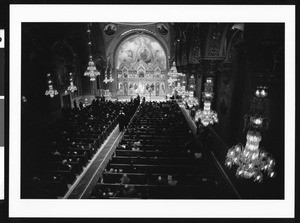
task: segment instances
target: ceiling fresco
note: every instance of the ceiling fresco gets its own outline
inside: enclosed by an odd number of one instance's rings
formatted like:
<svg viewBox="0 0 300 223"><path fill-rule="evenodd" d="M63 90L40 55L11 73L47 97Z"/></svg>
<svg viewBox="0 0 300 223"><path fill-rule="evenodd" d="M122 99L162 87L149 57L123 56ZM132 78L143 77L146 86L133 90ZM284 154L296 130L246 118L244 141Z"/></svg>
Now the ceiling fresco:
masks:
<svg viewBox="0 0 300 223"><path fill-rule="evenodd" d="M125 40L118 48L116 52L116 69L121 69L126 66L129 69L135 69L136 65L143 61L147 65L146 70L153 70L158 67L161 69L166 69L166 56L165 52L157 40L149 36L143 35L136 36L132 36Z"/></svg>

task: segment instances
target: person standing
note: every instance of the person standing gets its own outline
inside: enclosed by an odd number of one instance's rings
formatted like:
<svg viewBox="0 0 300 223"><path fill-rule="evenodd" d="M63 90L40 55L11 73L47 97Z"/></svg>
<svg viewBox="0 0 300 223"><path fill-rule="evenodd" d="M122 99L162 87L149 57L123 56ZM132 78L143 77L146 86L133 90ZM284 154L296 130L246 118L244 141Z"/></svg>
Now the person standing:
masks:
<svg viewBox="0 0 300 223"><path fill-rule="evenodd" d="M124 114L123 110L121 110L118 118L119 124L119 131L123 131L125 124L126 120L125 113Z"/></svg>
<svg viewBox="0 0 300 223"><path fill-rule="evenodd" d="M83 108L83 104L81 100L79 104L80 110L84 109Z"/></svg>
<svg viewBox="0 0 300 223"><path fill-rule="evenodd" d="M78 108L76 99L75 98L73 102L74 108L75 109L77 110Z"/></svg>

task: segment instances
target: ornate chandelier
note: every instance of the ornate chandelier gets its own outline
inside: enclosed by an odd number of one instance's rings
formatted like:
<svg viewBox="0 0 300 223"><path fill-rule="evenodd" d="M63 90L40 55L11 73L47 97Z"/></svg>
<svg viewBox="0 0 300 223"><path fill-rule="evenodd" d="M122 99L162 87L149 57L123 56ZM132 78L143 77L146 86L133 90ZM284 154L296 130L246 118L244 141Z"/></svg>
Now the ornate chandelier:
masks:
<svg viewBox="0 0 300 223"><path fill-rule="evenodd" d="M67 90L73 92L77 90L77 88L74 84L73 82L72 73L70 73L70 87L69 85Z"/></svg>
<svg viewBox="0 0 300 223"><path fill-rule="evenodd" d="M175 91L176 89L176 91L179 96L182 96L186 94L185 87L186 86L180 86L180 83L177 83L177 85L174 89Z"/></svg>
<svg viewBox="0 0 300 223"><path fill-rule="evenodd" d="M195 80L194 75L191 75L190 78L190 88L193 92L195 89Z"/></svg>
<svg viewBox="0 0 300 223"><path fill-rule="evenodd" d="M100 73L96 68L94 62L92 58L92 55L90 55L89 58L90 58L87 69L84 74L84 76L88 76L90 77L90 81L95 81L97 76L101 75L100 74Z"/></svg>
<svg viewBox="0 0 300 223"><path fill-rule="evenodd" d="M107 84L107 83L115 81L114 80L112 77L112 70L113 69L109 68L109 57L108 55L107 62L105 73L105 79L102 81ZM108 79L108 75L107 74L109 70L110 77Z"/></svg>
<svg viewBox="0 0 300 223"><path fill-rule="evenodd" d="M179 80L178 77L183 77L186 75L182 73L178 73L177 70L175 60L172 64L172 67L171 67L169 72L168 73L169 79L167 80L169 84L170 87L175 87L173 86L177 84L175 83Z"/></svg>
<svg viewBox="0 0 300 223"><path fill-rule="evenodd" d="M92 54L91 51L91 45L92 47L91 38L91 31L89 27L89 23L88 25L88 31L87 29L88 37L89 43L88 41L89 51L89 60L87 68L84 74L84 76L88 76L90 77L90 81L95 81L97 76L101 75L100 74L100 73L97 69L93 60L93 58L91 54Z"/></svg>
<svg viewBox="0 0 300 223"><path fill-rule="evenodd" d="M114 80L112 77L112 69L110 67L109 72L110 76L108 80L109 82L113 82Z"/></svg>
<svg viewBox="0 0 300 223"><path fill-rule="evenodd" d="M48 95L52 98L59 93L58 92L58 91L53 88L52 80L50 78L50 73L47 74L48 82L48 88L45 93L46 96L48 96Z"/></svg>
<svg viewBox="0 0 300 223"><path fill-rule="evenodd" d="M218 121L217 113L213 110L211 110L211 102L207 100L208 101L204 101L204 105L203 110L201 109L196 112L195 116L195 120L198 121L200 119L202 124L205 126L209 125L209 124L213 125L215 122L219 122Z"/></svg>
<svg viewBox="0 0 300 223"><path fill-rule="evenodd" d="M168 80L167 80L169 84L170 87L174 86L172 85L178 80L171 77L170 76Z"/></svg>
<svg viewBox="0 0 300 223"><path fill-rule="evenodd" d="M109 80L111 79L107 77L107 70L105 70L105 79L102 81L106 84L112 81Z"/></svg>
<svg viewBox="0 0 300 223"><path fill-rule="evenodd" d="M275 173L273 169L275 165L275 162L271 155L261 148L259 148L259 144L262 138L260 132L248 130L246 138L247 140L245 147L241 144L236 145L232 147L232 148L228 150L227 157L225 162L226 166L230 168L234 165L238 165L236 173L237 177L241 177L249 179L253 177L254 181L262 182L263 178L263 172L267 172L270 177L275 177Z"/></svg>
<svg viewBox="0 0 300 223"><path fill-rule="evenodd" d="M211 109L211 103L213 99L214 95L213 90L213 81L210 77L206 79L206 83L204 85L204 90L202 93L202 100L204 101L203 106L204 104L203 109L198 110L195 115L195 121L201 120L201 122L204 126L208 126L209 124L213 125L216 121L217 124L218 120L217 112Z"/></svg>
<svg viewBox="0 0 300 223"><path fill-rule="evenodd" d="M190 108L194 107L192 106L197 106L198 105L198 101L197 98L191 97L187 97L189 98L185 98L184 101L188 106Z"/></svg>
<svg viewBox="0 0 300 223"><path fill-rule="evenodd" d="M237 177L242 177L248 179L254 178L252 179L258 182L262 182L263 178L263 173L267 173L268 176L272 178L276 175L274 171L275 161L272 157L272 155L268 153L263 149L259 148L259 144L262 139L260 131L268 129L269 119L267 118L269 111L269 102L266 98L267 94L266 87L258 87L255 93L255 96L252 101L251 108L249 114L245 115L245 129L248 129L246 139L247 139L245 147L241 144L236 145L229 149L227 155L225 162L225 165L230 168L234 165L238 165L236 173Z"/></svg>

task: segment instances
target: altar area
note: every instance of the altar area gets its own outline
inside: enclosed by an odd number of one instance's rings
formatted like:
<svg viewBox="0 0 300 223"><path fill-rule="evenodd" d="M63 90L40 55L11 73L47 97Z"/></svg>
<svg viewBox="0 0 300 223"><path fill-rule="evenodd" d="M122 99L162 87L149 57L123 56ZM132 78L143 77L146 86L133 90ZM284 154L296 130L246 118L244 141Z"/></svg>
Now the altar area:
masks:
<svg viewBox="0 0 300 223"><path fill-rule="evenodd" d="M157 101L159 102L168 100L165 98L167 97L160 96L141 96L141 101L143 98L144 97L145 97L145 100L148 101ZM117 100L122 101L130 101L131 99L131 97L129 96L118 96ZM133 99L136 97L132 97ZM113 100L115 99L111 99L109 100Z"/></svg>
<svg viewBox="0 0 300 223"><path fill-rule="evenodd" d="M115 52L115 59L113 62L115 68L114 71L116 79L116 98L128 98L135 97L138 95L147 99L164 99L169 92L169 88L167 80L167 60L165 51L159 42L151 36L145 35L133 35L123 41L119 46Z"/></svg>

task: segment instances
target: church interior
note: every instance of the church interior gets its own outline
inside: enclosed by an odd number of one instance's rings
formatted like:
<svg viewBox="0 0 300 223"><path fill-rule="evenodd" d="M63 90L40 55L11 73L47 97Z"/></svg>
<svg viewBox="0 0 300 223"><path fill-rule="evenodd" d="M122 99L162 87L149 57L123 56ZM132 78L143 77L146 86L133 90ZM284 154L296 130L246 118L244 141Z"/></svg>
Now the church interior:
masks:
<svg viewBox="0 0 300 223"><path fill-rule="evenodd" d="M21 66L21 199L284 199L284 110L285 82L284 63L284 42L285 28L283 23L174 23L158 22L44 23L22 23Z"/></svg>

